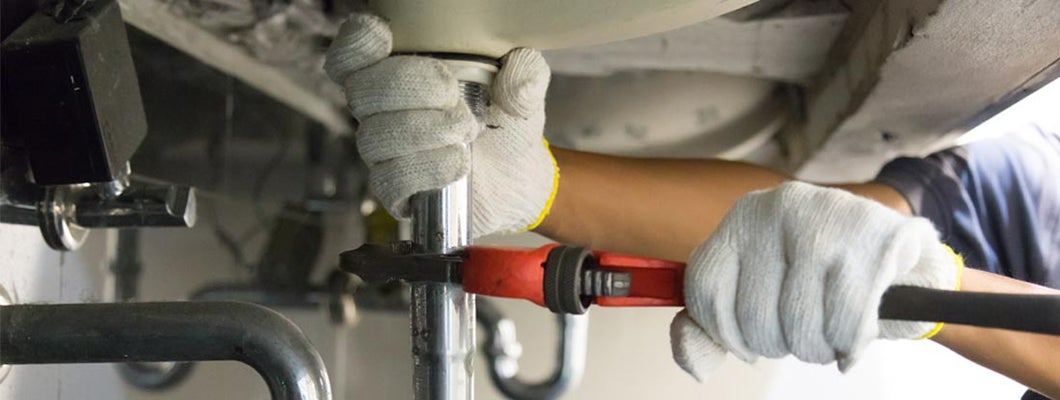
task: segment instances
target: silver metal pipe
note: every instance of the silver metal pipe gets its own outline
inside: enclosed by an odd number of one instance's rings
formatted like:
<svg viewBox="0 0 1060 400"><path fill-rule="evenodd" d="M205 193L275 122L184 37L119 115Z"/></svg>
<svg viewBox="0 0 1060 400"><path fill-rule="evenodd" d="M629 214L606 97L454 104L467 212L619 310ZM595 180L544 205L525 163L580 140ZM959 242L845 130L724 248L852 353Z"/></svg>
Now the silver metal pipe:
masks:
<svg viewBox="0 0 1060 400"><path fill-rule="evenodd" d="M413 360L414 364L414 390L416 399L472 399L474 395L473 384L473 365L475 346L475 295L465 293L459 285L435 283L412 284L410 312ZM466 176L441 189L417 194L410 201L412 221L412 239L417 251L427 254L450 253L470 244L471 200L470 176ZM497 68L493 64L471 61L445 60L459 81L464 99L475 115L481 118L487 99L488 87Z"/></svg>
<svg viewBox="0 0 1060 400"><path fill-rule="evenodd" d="M557 319L560 336L555 355L555 367L546 378L534 382L519 376L520 369L519 360L524 351L516 336L516 327L513 321L505 317L495 305L488 301L483 301L478 304L477 316L484 330L484 343L487 356L487 364L486 368L495 387L506 397L513 400L536 400L557 399L574 390L578 385L584 372L587 342L588 315L558 314Z"/></svg>
<svg viewBox="0 0 1060 400"><path fill-rule="evenodd" d="M0 306L0 364L41 364L234 360L249 365L266 381L273 400L331 400L332 396L328 375L321 357L297 326L281 314L261 306L235 302L159 302L155 303L108 303L86 304L22 305Z"/></svg>

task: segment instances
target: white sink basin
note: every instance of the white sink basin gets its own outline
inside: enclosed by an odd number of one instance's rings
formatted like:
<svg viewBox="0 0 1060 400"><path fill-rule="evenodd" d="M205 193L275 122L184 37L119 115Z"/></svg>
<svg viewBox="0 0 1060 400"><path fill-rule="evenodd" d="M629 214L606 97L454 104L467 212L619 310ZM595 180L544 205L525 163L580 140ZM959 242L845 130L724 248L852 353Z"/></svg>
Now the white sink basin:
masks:
<svg viewBox="0 0 1060 400"><path fill-rule="evenodd" d="M371 2L373 11L390 20L394 36L394 51L399 52L440 52L478 55L497 58L517 47L532 47L540 49L553 49L597 44L636 37L669 30L712 18L754 2L756 0L380 0Z"/></svg>

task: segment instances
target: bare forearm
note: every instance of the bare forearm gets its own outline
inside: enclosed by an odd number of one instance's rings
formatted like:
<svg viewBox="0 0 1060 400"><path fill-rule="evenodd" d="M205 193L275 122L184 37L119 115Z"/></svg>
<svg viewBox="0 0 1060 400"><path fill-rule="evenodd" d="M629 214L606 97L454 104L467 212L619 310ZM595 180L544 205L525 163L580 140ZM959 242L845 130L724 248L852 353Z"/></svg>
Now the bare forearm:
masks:
<svg viewBox="0 0 1060 400"><path fill-rule="evenodd" d="M695 247L712 234L735 201L751 191L773 187L791 178L764 168L744 163L715 160L685 160L639 159L605 156L559 149L554 149L561 173L559 190L551 212L537 231L559 241L589 246L596 249L684 261ZM1021 382L1049 396L1060 399L1060 370L1055 369L1052 362L1060 358L1060 337L950 324L933 339L969 359ZM962 290L1015 293L1060 293L1053 290L981 271L969 269L962 277ZM871 183L836 185L836 187L873 199L906 215L911 215L911 209L901 194L886 185Z"/></svg>
<svg viewBox="0 0 1060 400"><path fill-rule="evenodd" d="M588 246L596 249L684 261L695 247L711 235L735 201L749 192L773 187L791 178L752 164L714 160L633 159L554 149L561 173L559 190L550 214L537 231L561 242ZM1060 359L1060 337L950 324L933 339L969 359L1021 382L1048 396L1060 399L1060 371L1053 366L1053 360ZM969 269L962 277L962 290L1015 293L1060 293L1053 290L981 271ZM874 183L841 184L835 187L875 200L906 215L911 215L911 208L902 195L891 187Z"/></svg>
<svg viewBox="0 0 1060 400"><path fill-rule="evenodd" d="M714 160L679 160L622 158L558 149L553 149L561 174L559 189L550 214L538 229L540 233L563 242L589 246L597 249L684 261L693 248L709 236L732 204L749 191L771 187L782 183L787 177L762 168L740 163Z"/></svg>
<svg viewBox="0 0 1060 400"><path fill-rule="evenodd" d="M1054 399L1060 399L1060 369L1056 368L1055 362L1060 359L1060 336L1054 336L997 329L991 329L955 324L947 324L933 339L968 359L1018 381L1039 392ZM982 271L969 269L962 276L961 291L1038 294L1049 294L1060 295L1058 291Z"/></svg>
<svg viewBox="0 0 1060 400"><path fill-rule="evenodd" d="M684 261L695 247L711 235L735 201L749 192L773 187L791 178L765 168L746 163L714 160L639 159L607 156L554 148L553 152L559 164L561 177L558 193L549 216L536 231L561 242L588 246L596 249ZM889 187L875 184L853 184L839 187L874 199L908 214L908 207L902 197Z"/></svg>

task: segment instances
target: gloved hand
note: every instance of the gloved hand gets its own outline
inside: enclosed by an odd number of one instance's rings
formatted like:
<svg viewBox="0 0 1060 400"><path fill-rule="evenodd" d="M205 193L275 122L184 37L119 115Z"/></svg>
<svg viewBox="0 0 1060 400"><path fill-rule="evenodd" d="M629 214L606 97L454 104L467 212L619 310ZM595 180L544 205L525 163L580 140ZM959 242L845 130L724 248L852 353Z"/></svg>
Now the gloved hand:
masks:
<svg viewBox="0 0 1060 400"><path fill-rule="evenodd" d="M558 168L543 137L545 93L550 79L550 70L539 52L529 49L515 49L505 56L491 88L491 98L481 124L462 100L457 81L444 62L432 58L412 56L390 56L392 39L388 25L380 18L366 14L353 14L342 26L328 53L324 67L330 78L344 87L351 113L360 123L357 135L357 146L370 171L370 187L395 218L409 217L408 200L415 193L440 188L472 172L472 233L474 237L500 232L504 233L532 229L545 218L558 184Z"/></svg>
<svg viewBox="0 0 1060 400"><path fill-rule="evenodd" d="M911 339L932 336L942 324L915 322L878 320L878 310L883 292L893 284L952 290L958 288L961 260L940 242L929 220L906 217L873 201L840 190L793 182L769 190L754 192L739 200L725 217L714 235L694 251L687 266L685 281L686 309L678 314L671 325L672 348L676 362L700 381L731 352L748 363L760 356L777 358L792 354L800 360L822 364L838 361L839 370L846 371L856 360L861 350L874 338Z"/></svg>

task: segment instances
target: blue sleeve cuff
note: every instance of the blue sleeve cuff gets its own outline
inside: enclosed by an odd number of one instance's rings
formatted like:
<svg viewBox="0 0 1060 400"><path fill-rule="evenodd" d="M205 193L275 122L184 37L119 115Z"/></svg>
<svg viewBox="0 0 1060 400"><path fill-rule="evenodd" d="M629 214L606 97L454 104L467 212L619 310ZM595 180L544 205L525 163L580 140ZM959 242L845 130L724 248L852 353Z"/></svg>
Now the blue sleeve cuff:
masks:
<svg viewBox="0 0 1060 400"><path fill-rule="evenodd" d="M875 181L892 187L904 196L915 215L930 219L944 239L953 235L953 216L955 209L964 205L963 190L959 174L968 167L963 157L963 152L958 148L935 154L926 158L912 158L904 157L893 160L885 165L876 177Z"/></svg>

